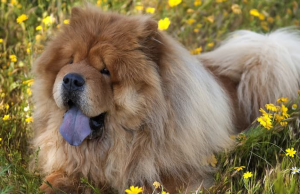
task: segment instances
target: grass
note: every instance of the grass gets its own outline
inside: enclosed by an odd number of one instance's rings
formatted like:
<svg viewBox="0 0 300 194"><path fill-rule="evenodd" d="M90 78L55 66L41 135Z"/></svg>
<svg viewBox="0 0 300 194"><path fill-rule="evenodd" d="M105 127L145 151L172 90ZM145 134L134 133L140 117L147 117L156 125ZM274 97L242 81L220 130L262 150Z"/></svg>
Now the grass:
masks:
<svg viewBox="0 0 300 194"><path fill-rule="evenodd" d="M0 7L0 120L0 193L39 193L38 187L43 182L38 172L28 172L28 161L38 153L29 153L29 140L32 136L32 107L30 86L32 82L31 65L44 49L45 42L58 31L60 26L67 25L71 7L78 5L83 5L81 1L74 0L68 1L61 0L55 1L45 0L47 1L35 0L31 1L1 0ZM167 1L155 0L128 0L122 1L112 0L90 1L104 10L112 10L131 15L145 13L149 7L156 9L152 15L157 20L168 18L171 23L166 31L188 48L194 54L212 50L228 33L238 29L246 29L266 33L281 27L294 25L299 26L300 13L297 1L289 0L282 1L272 0L211 0L195 1L187 0L174 7L170 7ZM300 193L299 173L291 174L291 167L300 167L299 158L299 109L293 110L289 107L289 112L292 117L288 119L288 124L285 128L278 124L269 131L254 121L253 127L236 137L237 145L235 149L229 152L220 154L217 157L218 170L215 176L215 185L208 189L200 189L195 193ZM297 151L294 157L286 156L286 148L293 148ZM247 170L254 175L247 179L242 176ZM82 182L88 187L94 187L83 178ZM242 171L238 171L233 168L241 166L246 166ZM94 193L99 193L96 187ZM23 14L26 14L22 17L16 19Z"/></svg>

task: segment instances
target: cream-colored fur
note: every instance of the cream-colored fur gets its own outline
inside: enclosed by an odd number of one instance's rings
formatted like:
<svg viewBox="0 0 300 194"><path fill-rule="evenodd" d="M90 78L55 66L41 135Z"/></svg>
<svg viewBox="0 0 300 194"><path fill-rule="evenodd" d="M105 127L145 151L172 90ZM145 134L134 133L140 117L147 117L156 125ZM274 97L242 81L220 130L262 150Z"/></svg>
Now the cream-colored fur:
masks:
<svg viewBox="0 0 300 194"><path fill-rule="evenodd" d="M259 108L268 103L275 103L277 98L284 97L289 97L294 100L297 96L297 91L299 90L300 72L300 36L298 30L291 28L285 28L265 35L245 30L235 32L214 51L199 55L199 59L209 66L216 67L218 74L227 76L239 83L238 88L238 97L239 103L245 111L248 121L251 121L259 115Z"/></svg>

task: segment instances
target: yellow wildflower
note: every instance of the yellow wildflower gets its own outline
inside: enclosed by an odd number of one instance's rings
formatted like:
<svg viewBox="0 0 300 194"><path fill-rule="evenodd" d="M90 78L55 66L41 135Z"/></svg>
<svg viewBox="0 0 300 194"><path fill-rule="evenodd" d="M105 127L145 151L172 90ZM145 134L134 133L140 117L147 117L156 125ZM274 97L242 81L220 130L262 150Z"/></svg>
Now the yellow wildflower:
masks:
<svg viewBox="0 0 300 194"><path fill-rule="evenodd" d="M274 105L274 104L266 104L265 106L267 110L274 111L275 113L278 109L279 108Z"/></svg>
<svg viewBox="0 0 300 194"><path fill-rule="evenodd" d="M169 18L163 18L165 19L160 19L158 23L158 29L160 30L164 30L168 29L169 26L171 22L170 22Z"/></svg>
<svg viewBox="0 0 300 194"><path fill-rule="evenodd" d="M259 16L260 21L261 20L265 20L265 18L264 14L260 13Z"/></svg>
<svg viewBox="0 0 300 194"><path fill-rule="evenodd" d="M160 194L169 194L169 192L162 191L162 193Z"/></svg>
<svg viewBox="0 0 300 194"><path fill-rule="evenodd" d="M217 163L217 160L214 154L212 155L208 158L207 157L207 162L213 167L215 167Z"/></svg>
<svg viewBox="0 0 300 194"><path fill-rule="evenodd" d="M194 19L188 19L186 22L191 25L197 20Z"/></svg>
<svg viewBox="0 0 300 194"><path fill-rule="evenodd" d="M102 4L102 0L98 0L97 2L97 6L100 6Z"/></svg>
<svg viewBox="0 0 300 194"><path fill-rule="evenodd" d="M2 138L0 138L0 141L2 141Z"/></svg>
<svg viewBox="0 0 300 194"><path fill-rule="evenodd" d="M205 18L211 23L215 22L214 21L214 16L212 15Z"/></svg>
<svg viewBox="0 0 300 194"><path fill-rule="evenodd" d="M24 14L20 15L16 20L18 24L19 22L19 24L27 20L28 19L27 15Z"/></svg>
<svg viewBox="0 0 300 194"><path fill-rule="evenodd" d="M275 115L275 120L278 122L282 122L280 121L284 119L284 117L279 115L280 114L275 114L274 117Z"/></svg>
<svg viewBox="0 0 300 194"><path fill-rule="evenodd" d="M199 47L194 50L190 51L191 54L196 55L201 53L202 51L202 47Z"/></svg>
<svg viewBox="0 0 300 194"><path fill-rule="evenodd" d="M221 3L227 1L225 0L216 0L217 3Z"/></svg>
<svg viewBox="0 0 300 194"><path fill-rule="evenodd" d="M189 8L188 10L187 8L187 13L194 13L195 11L193 9Z"/></svg>
<svg viewBox="0 0 300 194"><path fill-rule="evenodd" d="M243 174L243 176L246 180L247 179L253 176L252 172L247 171L247 172Z"/></svg>
<svg viewBox="0 0 300 194"><path fill-rule="evenodd" d="M18 5L18 1L16 0L11 0L10 3L12 5Z"/></svg>
<svg viewBox="0 0 300 194"><path fill-rule="evenodd" d="M194 2L194 6L200 6L202 3L202 1L200 0L195 0Z"/></svg>
<svg viewBox="0 0 300 194"><path fill-rule="evenodd" d="M36 41L38 41L43 37L39 34L37 34L35 37Z"/></svg>
<svg viewBox="0 0 300 194"><path fill-rule="evenodd" d="M29 117L24 120L28 123L29 123L33 122L33 118L31 117Z"/></svg>
<svg viewBox="0 0 300 194"><path fill-rule="evenodd" d="M128 194L138 194L142 192L144 190L140 187L138 187L130 186L130 189L127 189L124 191Z"/></svg>
<svg viewBox="0 0 300 194"><path fill-rule="evenodd" d="M288 122L280 122L280 125L283 126L287 126Z"/></svg>
<svg viewBox="0 0 300 194"><path fill-rule="evenodd" d="M272 122L270 117L266 116L262 116L258 117L257 121L264 127L269 130L270 129L272 128Z"/></svg>
<svg viewBox="0 0 300 194"><path fill-rule="evenodd" d="M22 82L24 84L28 84L26 85L30 86L34 83L34 79L30 79Z"/></svg>
<svg viewBox="0 0 300 194"><path fill-rule="evenodd" d="M153 186L156 188L154 189L160 188L161 184L159 182L155 181L153 184Z"/></svg>
<svg viewBox="0 0 300 194"><path fill-rule="evenodd" d="M147 7L149 8L146 8L146 13L151 13L152 15L155 11L155 8L151 7Z"/></svg>
<svg viewBox="0 0 300 194"><path fill-rule="evenodd" d="M234 167L235 170L239 171L244 170L242 169L246 167L245 166L242 166L238 167Z"/></svg>
<svg viewBox="0 0 300 194"><path fill-rule="evenodd" d="M10 55L9 57L11 62L17 62L17 58L16 55Z"/></svg>
<svg viewBox="0 0 300 194"><path fill-rule="evenodd" d="M282 112L282 116L286 118L289 118L291 116L287 113L288 109L285 105L282 104L281 110Z"/></svg>
<svg viewBox="0 0 300 194"><path fill-rule="evenodd" d="M237 4L233 4L231 7L231 8L233 12L233 13L238 14L242 13L241 12L240 6Z"/></svg>
<svg viewBox="0 0 300 194"><path fill-rule="evenodd" d="M181 0L169 0L168 2L170 6L170 7L174 7L178 5L183 1Z"/></svg>
<svg viewBox="0 0 300 194"><path fill-rule="evenodd" d="M10 119L10 115L6 114L8 115L4 115L2 119L3 119L3 121L9 120Z"/></svg>
<svg viewBox="0 0 300 194"><path fill-rule="evenodd" d="M195 28L193 31L196 33L199 32L199 29Z"/></svg>
<svg viewBox="0 0 300 194"><path fill-rule="evenodd" d="M143 10L143 6L139 5L135 6L135 9L139 11L142 11Z"/></svg>
<svg viewBox="0 0 300 194"><path fill-rule="evenodd" d="M68 19L66 19L62 22L67 25L68 24L70 23L70 20Z"/></svg>
<svg viewBox="0 0 300 194"><path fill-rule="evenodd" d="M297 104L293 104L292 107L293 110L296 110L297 108Z"/></svg>
<svg viewBox="0 0 300 194"><path fill-rule="evenodd" d="M284 98L283 97L276 100L278 101L276 102L280 103L284 103L288 101L290 99L286 98L288 97Z"/></svg>
<svg viewBox="0 0 300 194"><path fill-rule="evenodd" d="M29 95L33 94L32 93L31 89L29 88L27 88L26 93Z"/></svg>
<svg viewBox="0 0 300 194"><path fill-rule="evenodd" d="M207 44L209 48L210 47L213 47L214 46L214 42L211 42Z"/></svg>
<svg viewBox="0 0 300 194"><path fill-rule="evenodd" d="M250 11L250 15L257 17L259 17L260 14L257 9L251 9Z"/></svg>
<svg viewBox="0 0 300 194"><path fill-rule="evenodd" d="M0 43L3 43L3 39L1 37L0 39Z"/></svg>
<svg viewBox="0 0 300 194"><path fill-rule="evenodd" d="M28 48L26 50L27 54L30 54L31 50L32 49Z"/></svg>
<svg viewBox="0 0 300 194"><path fill-rule="evenodd" d="M42 26L40 25L35 28L38 32L39 31L42 30Z"/></svg>
<svg viewBox="0 0 300 194"><path fill-rule="evenodd" d="M286 156L294 157L294 156L296 152L297 151L293 149L295 148L289 148L287 149L286 150Z"/></svg>
<svg viewBox="0 0 300 194"><path fill-rule="evenodd" d="M55 18L54 20L53 16L49 16L45 17L42 21L44 24L49 25L53 24L55 22Z"/></svg>
<svg viewBox="0 0 300 194"><path fill-rule="evenodd" d="M273 117L271 113L267 113L264 109L260 108L259 110L262 114L262 115L270 118L274 118Z"/></svg>

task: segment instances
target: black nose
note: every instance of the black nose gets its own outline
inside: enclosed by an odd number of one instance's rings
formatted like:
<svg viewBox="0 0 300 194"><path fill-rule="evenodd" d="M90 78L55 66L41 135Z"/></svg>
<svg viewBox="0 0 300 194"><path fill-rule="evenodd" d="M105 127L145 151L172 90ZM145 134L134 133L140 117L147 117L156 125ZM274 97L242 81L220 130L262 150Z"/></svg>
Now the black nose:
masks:
<svg viewBox="0 0 300 194"><path fill-rule="evenodd" d="M83 87L85 83L85 81L81 75L74 73L70 73L66 75L65 75L63 79L63 85L66 89L70 91L81 90Z"/></svg>

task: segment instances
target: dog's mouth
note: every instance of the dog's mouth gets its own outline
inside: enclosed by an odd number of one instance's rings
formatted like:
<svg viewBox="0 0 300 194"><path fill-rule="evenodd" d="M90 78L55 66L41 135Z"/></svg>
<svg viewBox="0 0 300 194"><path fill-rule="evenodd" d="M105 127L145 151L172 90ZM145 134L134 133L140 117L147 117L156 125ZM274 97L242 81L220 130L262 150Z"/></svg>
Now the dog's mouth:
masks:
<svg viewBox="0 0 300 194"><path fill-rule="evenodd" d="M68 105L69 107L68 111L64 114L63 121L59 129L60 132L63 137L69 144L74 146L78 146L86 139L93 139L100 138L103 136L104 130L104 122L106 113L102 113L95 117L88 117L82 113L80 109L71 101L68 101Z"/></svg>

